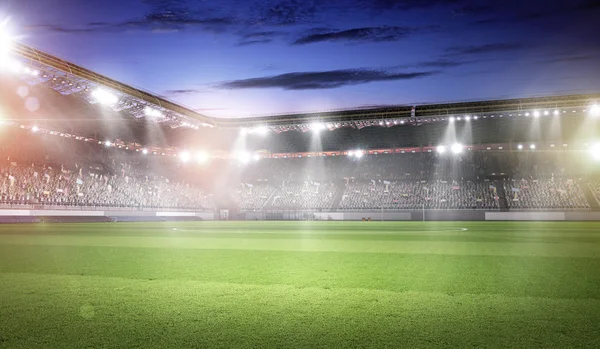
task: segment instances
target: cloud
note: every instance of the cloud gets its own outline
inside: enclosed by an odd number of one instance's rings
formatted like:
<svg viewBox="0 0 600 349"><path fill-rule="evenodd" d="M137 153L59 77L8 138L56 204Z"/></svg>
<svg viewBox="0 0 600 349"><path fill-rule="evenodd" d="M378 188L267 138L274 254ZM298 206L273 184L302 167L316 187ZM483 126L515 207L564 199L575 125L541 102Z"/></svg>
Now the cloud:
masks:
<svg viewBox="0 0 600 349"><path fill-rule="evenodd" d="M240 40L236 46L245 46L250 45L270 43L277 37L286 35L285 33L277 31L261 31L257 32L253 32L245 34L240 34Z"/></svg>
<svg viewBox="0 0 600 349"><path fill-rule="evenodd" d="M295 45L301 45L321 42L342 41L359 41L363 42L367 41L372 42L395 41L402 39L409 35L414 29L404 27L392 26L384 26L380 27L368 27L356 28L339 31L332 31L309 34L303 36L292 43Z"/></svg>
<svg viewBox="0 0 600 349"><path fill-rule="evenodd" d="M179 95L187 95L201 93L201 91L196 89L177 89L173 90L167 90L166 89L165 94L170 96Z"/></svg>
<svg viewBox="0 0 600 349"><path fill-rule="evenodd" d="M450 68L459 66L467 64L469 62L438 59L440 60L431 61L427 61L415 64L414 67L425 68Z"/></svg>
<svg viewBox="0 0 600 349"><path fill-rule="evenodd" d="M365 0L360 2L362 6L371 9L379 11L392 10L403 10L403 11L416 9L427 8L435 6L444 6L460 4L465 1L459 0Z"/></svg>
<svg viewBox="0 0 600 349"><path fill-rule="evenodd" d="M572 55L570 56L558 57L544 60L537 62L540 63L550 64L555 63L565 63L582 62L596 60L598 59L598 56L592 55Z"/></svg>
<svg viewBox="0 0 600 349"><path fill-rule="evenodd" d="M492 44L475 45L465 46L456 46L447 48L446 51L449 55L472 55L493 53L508 52L519 50L525 48L525 45L518 43L496 43Z"/></svg>
<svg viewBox="0 0 600 349"><path fill-rule="evenodd" d="M304 23L312 21L319 12L319 1L315 0L282 0L278 1L268 1L264 4L257 6L255 10L258 14L255 21L257 24L268 25L292 25L300 23Z"/></svg>
<svg viewBox="0 0 600 349"><path fill-rule="evenodd" d="M274 88L286 90L332 89L347 85L354 85L380 81L387 81L408 80L430 76L439 73L435 71L397 72L391 72L383 70L367 69L347 69L345 70L338 70L314 72L297 72L265 77L237 80L223 83L217 87L224 89L257 89Z"/></svg>

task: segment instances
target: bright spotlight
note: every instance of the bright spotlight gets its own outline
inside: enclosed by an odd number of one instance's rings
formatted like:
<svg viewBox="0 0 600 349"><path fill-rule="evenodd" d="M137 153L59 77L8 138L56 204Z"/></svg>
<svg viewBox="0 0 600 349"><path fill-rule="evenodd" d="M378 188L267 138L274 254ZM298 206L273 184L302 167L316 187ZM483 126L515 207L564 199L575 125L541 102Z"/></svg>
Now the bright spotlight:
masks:
<svg viewBox="0 0 600 349"><path fill-rule="evenodd" d="M249 131L245 128L241 128L240 131L241 135L246 135L248 132Z"/></svg>
<svg viewBox="0 0 600 349"><path fill-rule="evenodd" d="M269 131L267 127L265 126L258 126L254 128L251 133L258 134L262 136L265 136L268 132Z"/></svg>
<svg viewBox="0 0 600 349"><path fill-rule="evenodd" d="M34 133L39 131L39 128L37 126L33 126L31 129L32 133L33 131Z"/></svg>
<svg viewBox="0 0 600 349"><path fill-rule="evenodd" d="M111 142L107 140L107 141L104 142L104 143L106 147L109 147L113 144Z"/></svg>
<svg viewBox="0 0 600 349"><path fill-rule="evenodd" d="M450 122L454 122L455 121L455 117L450 117L449 120Z"/></svg>
<svg viewBox="0 0 600 349"><path fill-rule="evenodd" d="M142 152L145 156L146 155L148 154L148 150L147 149L143 149Z"/></svg>
<svg viewBox="0 0 600 349"><path fill-rule="evenodd" d="M516 147L520 150L524 149L523 148L523 145L521 144L520 144Z"/></svg>
<svg viewBox="0 0 600 349"><path fill-rule="evenodd" d="M325 125L322 123L315 123L311 124L311 129L315 132L319 132L325 129Z"/></svg>
<svg viewBox="0 0 600 349"><path fill-rule="evenodd" d="M152 108L148 106L147 105L144 109L144 114L148 117L155 117L157 118L162 116L162 113L158 110Z"/></svg>
<svg viewBox="0 0 600 349"><path fill-rule="evenodd" d="M347 155L350 157L354 156L354 151L349 151L348 150Z"/></svg>
<svg viewBox="0 0 600 349"><path fill-rule="evenodd" d="M465 120L468 121L472 120L471 119L471 117L469 116L465 116Z"/></svg>
<svg viewBox="0 0 600 349"><path fill-rule="evenodd" d="M237 157L238 161L242 163L243 164L247 164L251 159L251 155L247 152L240 152Z"/></svg>
<svg viewBox="0 0 600 349"><path fill-rule="evenodd" d="M457 119L456 117L457 121L461 121L461 117L457 117Z"/></svg>
<svg viewBox="0 0 600 349"><path fill-rule="evenodd" d="M357 158L362 158L364 154L364 151L362 150L356 150L354 153Z"/></svg>
<svg viewBox="0 0 600 349"><path fill-rule="evenodd" d="M253 160L256 161L260 160L260 155L258 154L254 154L253 156Z"/></svg>
<svg viewBox="0 0 600 349"><path fill-rule="evenodd" d="M11 50L13 45L13 39L9 36L10 35L2 30L4 29L0 27L0 55L4 55L8 54Z"/></svg>
<svg viewBox="0 0 600 349"><path fill-rule="evenodd" d="M559 110L554 110L553 115L558 116L559 114Z"/></svg>
<svg viewBox="0 0 600 349"><path fill-rule="evenodd" d="M596 160L600 160L600 143L597 143L593 145L592 146L590 149L590 153L593 159Z"/></svg>
<svg viewBox="0 0 600 349"><path fill-rule="evenodd" d="M530 147L530 149L534 150L535 148L536 150L536 145L535 144L531 144Z"/></svg>
<svg viewBox="0 0 600 349"><path fill-rule="evenodd" d="M457 143L456 143L451 146L451 150L453 154L458 154L462 152L463 150L463 146L461 144Z"/></svg>
<svg viewBox="0 0 600 349"><path fill-rule="evenodd" d="M536 110L533 112L533 116L537 118L538 117L540 116L540 112Z"/></svg>
<svg viewBox="0 0 600 349"><path fill-rule="evenodd" d="M595 116L600 116L600 106L598 104L594 104L590 106L589 111L590 115Z"/></svg>
<svg viewBox="0 0 600 349"><path fill-rule="evenodd" d="M203 151L196 153L196 159L198 163L206 163L209 159L209 157L207 153Z"/></svg>
<svg viewBox="0 0 600 349"><path fill-rule="evenodd" d="M548 116L549 115L549 111L545 110L544 113L545 116Z"/></svg>
<svg viewBox="0 0 600 349"><path fill-rule="evenodd" d="M446 152L446 147L442 145L438 145L436 149L438 153L443 154Z"/></svg>
<svg viewBox="0 0 600 349"><path fill-rule="evenodd" d="M529 116L530 114L531 113L527 112L526 111L525 116Z"/></svg>
<svg viewBox="0 0 600 349"><path fill-rule="evenodd" d="M188 151L184 151L180 153L180 158L182 162L187 163L190 159L190 153Z"/></svg>
<svg viewBox="0 0 600 349"><path fill-rule="evenodd" d="M478 120L479 117L478 116L474 116L473 118L474 120Z"/></svg>
<svg viewBox="0 0 600 349"><path fill-rule="evenodd" d="M112 105L117 103L119 98L115 95L105 90L98 88L92 92L92 97L94 97L99 103L107 105Z"/></svg>

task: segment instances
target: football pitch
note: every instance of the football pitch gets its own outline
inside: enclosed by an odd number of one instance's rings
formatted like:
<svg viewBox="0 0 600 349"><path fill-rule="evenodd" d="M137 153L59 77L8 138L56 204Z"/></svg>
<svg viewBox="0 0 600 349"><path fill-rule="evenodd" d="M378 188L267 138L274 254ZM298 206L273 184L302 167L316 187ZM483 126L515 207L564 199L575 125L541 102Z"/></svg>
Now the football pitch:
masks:
<svg viewBox="0 0 600 349"><path fill-rule="evenodd" d="M178 223L131 223L0 225L0 348L307 348L398 347L417 348L440 347L560 347L600 347L600 223L540 222L412 222L408 223L354 222L182 222Z"/></svg>

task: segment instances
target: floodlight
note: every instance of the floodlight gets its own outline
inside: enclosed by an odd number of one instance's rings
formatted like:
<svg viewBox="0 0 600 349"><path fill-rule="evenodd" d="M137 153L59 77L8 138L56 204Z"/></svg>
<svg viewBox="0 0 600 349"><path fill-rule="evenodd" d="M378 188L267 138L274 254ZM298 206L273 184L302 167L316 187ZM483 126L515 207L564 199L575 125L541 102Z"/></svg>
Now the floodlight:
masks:
<svg viewBox="0 0 600 349"><path fill-rule="evenodd" d="M458 143L456 143L451 146L451 150L453 154L458 154L462 152L463 150L463 145Z"/></svg>
<svg viewBox="0 0 600 349"><path fill-rule="evenodd" d="M479 117L478 116L474 116L473 118L474 120L478 120Z"/></svg>
<svg viewBox="0 0 600 349"><path fill-rule="evenodd" d="M256 161L260 160L260 155L258 154L254 154L253 156L253 160Z"/></svg>
<svg viewBox="0 0 600 349"><path fill-rule="evenodd" d="M39 131L39 128L37 126L33 126L31 129L32 133L33 131L34 133Z"/></svg>
<svg viewBox="0 0 600 349"><path fill-rule="evenodd" d="M142 153L145 155L147 155L148 154L148 150L146 149L142 149Z"/></svg>
<svg viewBox="0 0 600 349"><path fill-rule="evenodd" d="M523 148L523 145L521 144L520 144L516 147L520 150L524 149Z"/></svg>
<svg viewBox="0 0 600 349"><path fill-rule="evenodd" d="M442 145L438 145L436 149L438 153L442 154L446 152L446 147Z"/></svg>
<svg viewBox="0 0 600 349"><path fill-rule="evenodd" d="M455 117L450 117L449 120L450 122L454 122L455 121Z"/></svg>
<svg viewBox="0 0 600 349"><path fill-rule="evenodd" d="M117 103L118 101L118 97L110 92L107 91L99 88L92 92L92 97L94 97L99 103L107 105L112 105Z"/></svg>
<svg viewBox="0 0 600 349"><path fill-rule="evenodd" d="M553 114L556 116L559 115L559 110L554 110Z"/></svg>
<svg viewBox="0 0 600 349"><path fill-rule="evenodd" d="M471 119L471 117L469 116L465 116L465 120L468 121L472 120Z"/></svg>
<svg viewBox="0 0 600 349"><path fill-rule="evenodd" d="M180 153L180 157L182 162L187 163L190 159L190 153L188 151L184 151Z"/></svg>
<svg viewBox="0 0 600 349"><path fill-rule="evenodd" d="M548 116L549 115L549 111L545 110L544 113L545 116Z"/></svg>
<svg viewBox="0 0 600 349"><path fill-rule="evenodd" d="M536 110L533 112L533 116L537 118L538 117L540 116L540 112Z"/></svg>
<svg viewBox="0 0 600 349"><path fill-rule="evenodd" d="M325 125L323 123L317 122L312 124L311 125L311 129L315 132L319 132L325 129Z"/></svg>
<svg viewBox="0 0 600 349"><path fill-rule="evenodd" d="M354 156L354 151L349 151L348 150L347 155L350 157Z"/></svg>
<svg viewBox="0 0 600 349"><path fill-rule="evenodd" d="M204 163L208 161L209 157L207 153L203 151L201 151L196 154L196 159L198 163Z"/></svg>
<svg viewBox="0 0 600 349"><path fill-rule="evenodd" d="M13 40L7 33L2 30L4 29L0 27L0 55L4 55L8 54L11 50L13 45Z"/></svg>
<svg viewBox="0 0 600 349"><path fill-rule="evenodd" d="M107 141L104 142L104 143L106 147L109 147L113 144L111 142L107 140Z"/></svg>
<svg viewBox="0 0 600 349"><path fill-rule="evenodd" d="M355 156L358 158L360 158L364 155L364 151L362 150L356 150L355 152Z"/></svg>
<svg viewBox="0 0 600 349"><path fill-rule="evenodd" d="M251 132L252 133L258 134L262 136L266 135L268 132L268 128L265 126L258 126L254 128L253 128Z"/></svg>
<svg viewBox="0 0 600 349"><path fill-rule="evenodd" d="M600 143L597 143L593 145L592 146L590 149L590 153L593 159L596 160L600 160Z"/></svg>
<svg viewBox="0 0 600 349"><path fill-rule="evenodd" d="M147 105L144 109L144 114L148 117L155 117L157 118L162 116L162 115L161 111L155 109L148 106Z"/></svg>
<svg viewBox="0 0 600 349"><path fill-rule="evenodd" d="M529 116L530 114L531 113L527 112L526 111L525 116Z"/></svg>
<svg viewBox="0 0 600 349"><path fill-rule="evenodd" d="M461 121L461 117L457 117L456 119L457 121Z"/></svg>
<svg viewBox="0 0 600 349"><path fill-rule="evenodd" d="M600 116L600 106L598 104L594 104L590 106L589 111L590 115L595 116Z"/></svg>
<svg viewBox="0 0 600 349"><path fill-rule="evenodd" d="M238 155L238 159L241 163L245 164L249 162L251 158L251 155L247 152L240 152Z"/></svg>
<svg viewBox="0 0 600 349"><path fill-rule="evenodd" d="M401 120L400 123L403 124L406 122L403 120Z"/></svg>
<svg viewBox="0 0 600 349"><path fill-rule="evenodd" d="M245 128L241 128L240 131L241 135L246 135L248 132L249 131Z"/></svg>
<svg viewBox="0 0 600 349"><path fill-rule="evenodd" d="M530 149L534 150L535 148L536 150L536 145L535 144L531 144L530 147Z"/></svg>

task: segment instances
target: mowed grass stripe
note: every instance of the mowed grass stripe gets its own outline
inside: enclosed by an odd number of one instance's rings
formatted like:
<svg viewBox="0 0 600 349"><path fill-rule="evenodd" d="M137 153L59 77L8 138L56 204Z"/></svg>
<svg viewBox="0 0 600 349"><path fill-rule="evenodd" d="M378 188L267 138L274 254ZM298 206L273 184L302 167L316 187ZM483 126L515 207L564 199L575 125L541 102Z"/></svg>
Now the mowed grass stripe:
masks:
<svg viewBox="0 0 600 349"><path fill-rule="evenodd" d="M271 285L279 284L300 287L345 288L365 288L403 292L410 291L437 292L453 294L502 294L512 296L524 296L558 298L585 298L600 299L600 258L570 258L502 256L478 256L445 254L431 255L373 253L344 253L277 251L205 250L154 248L69 247L51 246L0 246L0 272L104 276L134 279L173 279Z"/></svg>
<svg viewBox="0 0 600 349"><path fill-rule="evenodd" d="M467 228L468 232L512 234L520 235L537 233L545 235L556 233L561 236L567 234L576 236L580 234L591 236L600 233L600 222L335 222L264 222L260 221L236 222L206 222L166 222L144 223L108 223L31 224L0 225L0 235L7 234L31 234L36 235L51 234L86 234L111 235L125 232L129 234L151 236L161 235L175 228L179 230L194 233L239 233L243 234L256 233L289 233L312 234L375 234L379 233L394 234L421 232L441 232L446 233L459 232Z"/></svg>
<svg viewBox="0 0 600 349"><path fill-rule="evenodd" d="M600 328L600 302L596 300L576 300L510 297L491 295L454 295L414 292L400 293L360 289L344 289L300 288L278 285L242 285L173 280L135 281L121 278L42 275L19 275L1 274L3 286L0 290L0 346L15 348L87 348L113 347L134 348L258 348L453 347L509 347L513 348L552 347L596 347Z"/></svg>
<svg viewBox="0 0 600 349"><path fill-rule="evenodd" d="M518 240L509 242L495 241L440 241L435 239L431 240L412 241L406 240L376 240L377 236L367 240L307 239L274 239L264 238L260 239L240 237L236 238L215 238L199 236L193 237L168 236L158 237L138 237L125 235L118 236L44 235L40 236L28 235L8 235L0 236L0 246L23 245L120 247L134 248L139 247L150 248L238 250L287 251L322 252L390 253L473 255L575 257L579 258L600 257L600 244L585 242L566 242L561 244L554 241L532 242L524 240Z"/></svg>

